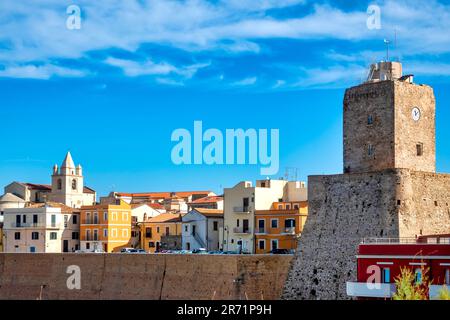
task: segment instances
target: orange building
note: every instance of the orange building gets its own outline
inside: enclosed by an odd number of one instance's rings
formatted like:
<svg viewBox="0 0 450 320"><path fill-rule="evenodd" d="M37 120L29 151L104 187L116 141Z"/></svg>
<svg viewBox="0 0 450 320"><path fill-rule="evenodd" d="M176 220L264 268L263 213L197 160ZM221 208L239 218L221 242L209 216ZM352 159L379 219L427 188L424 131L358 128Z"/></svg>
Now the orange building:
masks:
<svg viewBox="0 0 450 320"><path fill-rule="evenodd" d="M82 206L81 211L80 240L81 250L89 252L95 251L114 252L118 252L122 248L130 246L131 240L131 233L132 215L131 206L121 199L119 204L115 205L111 204L90 206Z"/></svg>
<svg viewBox="0 0 450 320"><path fill-rule="evenodd" d="M164 213L166 214L161 214L141 223L141 248L148 252L153 253L158 252L161 250L181 250L182 246L182 214Z"/></svg>
<svg viewBox="0 0 450 320"><path fill-rule="evenodd" d="M269 253L277 249L296 250L298 239L302 231L307 218L308 210L307 200L298 202L274 202L270 210L255 210L255 253L260 254Z"/></svg>

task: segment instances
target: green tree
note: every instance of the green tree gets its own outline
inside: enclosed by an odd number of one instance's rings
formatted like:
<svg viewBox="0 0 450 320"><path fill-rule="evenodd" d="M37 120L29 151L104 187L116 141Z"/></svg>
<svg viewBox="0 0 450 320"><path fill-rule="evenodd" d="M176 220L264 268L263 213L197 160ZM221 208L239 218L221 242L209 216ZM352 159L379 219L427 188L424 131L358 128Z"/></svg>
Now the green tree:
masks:
<svg viewBox="0 0 450 320"><path fill-rule="evenodd" d="M444 285L442 289L440 290L438 298L440 300L450 300L450 290Z"/></svg>
<svg viewBox="0 0 450 320"><path fill-rule="evenodd" d="M429 281L427 273L427 270L422 269L422 277L421 281L417 281L416 277L416 273L406 267L401 269L401 273L395 280L397 291L393 296L393 300L428 300L428 293Z"/></svg>

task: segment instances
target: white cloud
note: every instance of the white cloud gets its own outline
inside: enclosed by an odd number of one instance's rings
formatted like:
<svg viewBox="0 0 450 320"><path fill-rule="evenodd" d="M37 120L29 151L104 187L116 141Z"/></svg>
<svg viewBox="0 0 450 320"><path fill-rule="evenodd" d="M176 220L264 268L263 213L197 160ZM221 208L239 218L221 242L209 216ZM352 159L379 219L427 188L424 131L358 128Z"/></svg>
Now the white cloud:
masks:
<svg viewBox="0 0 450 320"><path fill-rule="evenodd" d="M145 75L165 75L178 70L177 68L167 63L155 63L149 60L142 63L137 62L132 60L128 60L120 59L109 57L104 62L108 64L122 69L126 75L133 77Z"/></svg>
<svg viewBox="0 0 450 320"><path fill-rule="evenodd" d="M81 70L73 69L61 67L54 65L50 64L42 65L37 65L27 64L25 65L14 65L5 67L2 71L0 68L0 77L19 78L44 79L48 79L53 76L68 77L81 77L85 76L88 72Z"/></svg>
<svg viewBox="0 0 450 320"><path fill-rule="evenodd" d="M254 85L257 81L257 77L251 77L243 79L239 81L237 81L232 83L233 86L247 86Z"/></svg>
<svg viewBox="0 0 450 320"><path fill-rule="evenodd" d="M161 84L173 86L182 86L186 85L181 81L178 81L170 78L156 78L156 82Z"/></svg>
<svg viewBox="0 0 450 320"><path fill-rule="evenodd" d="M374 50L379 50L382 38L397 32L397 50L404 57L422 54L441 54L450 52L450 5L444 5L435 0L385 0L380 2L383 30L368 30L366 26L367 14L365 10L346 12L331 5L316 5L312 11L303 16L285 18L271 16L267 10L284 8L288 11L290 6L304 4L305 0L222 0L214 2L203 0L187 0L183 1L169 0L110 0L106 2L87 0L76 0L82 11L82 30L67 30L66 25L66 3L59 0L24 1L2 0L0 6L0 63L9 67L0 72L0 76L33 77L45 79L52 75L79 76L84 72L52 66L51 61L58 59L74 59L85 57L88 52L116 48L134 52L144 43L163 44L190 51L202 51L213 50L229 54L240 54L244 52L259 54L261 50L258 39L284 38L309 40L334 39L354 42L372 40ZM148 61L144 63L113 58L108 58L107 63L122 68L127 76L176 74L189 79L199 68L180 67L164 62ZM331 52L327 58L333 61L366 64L370 60L366 52L356 53L354 58L347 53ZM43 66L37 67L33 63L37 61ZM383 55L373 58L382 59Z"/></svg>
<svg viewBox="0 0 450 320"><path fill-rule="evenodd" d="M408 72L416 75L431 76L441 76L446 77L450 76L450 64L446 63L438 63L430 61L409 61L407 65L408 65Z"/></svg>
<svg viewBox="0 0 450 320"><path fill-rule="evenodd" d="M125 75L132 77L151 75L157 76L164 75L167 77L163 78L158 78L156 82L168 84L169 80L173 82L179 82L174 79L169 79L168 76L173 76L184 79L190 79L196 74L198 70L209 66L211 63L200 63L178 67L175 66L166 62L156 63L150 60L139 62L131 60L120 59L109 57L104 61L105 63L122 69Z"/></svg>
<svg viewBox="0 0 450 320"><path fill-rule="evenodd" d="M293 87L314 88L331 88L329 87L338 88L347 87L350 85L363 82L367 79L367 69L358 65L348 65L346 66L337 65L326 68L319 68L305 69L299 68L304 74L298 81L292 85Z"/></svg>

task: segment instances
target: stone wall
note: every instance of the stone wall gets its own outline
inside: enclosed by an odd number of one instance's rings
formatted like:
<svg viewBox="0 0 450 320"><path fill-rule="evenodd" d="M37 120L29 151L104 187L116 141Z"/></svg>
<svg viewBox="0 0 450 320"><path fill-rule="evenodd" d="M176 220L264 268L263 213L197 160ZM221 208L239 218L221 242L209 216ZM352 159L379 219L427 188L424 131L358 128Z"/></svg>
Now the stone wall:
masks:
<svg viewBox="0 0 450 320"><path fill-rule="evenodd" d="M356 256L358 244L364 237L408 237L423 234L450 233L450 175L416 172L404 169L388 169L381 172L309 177L309 215L300 240L297 254L293 261L283 295L283 299L346 299L346 281L356 281Z"/></svg>
<svg viewBox="0 0 450 320"><path fill-rule="evenodd" d="M178 299L186 300L195 299L207 300L216 299L279 299L287 274L292 256L272 255L249 256L227 255L175 255L103 254L20 254L0 253L0 299L29 299L34 300L40 297L44 299ZM66 272L69 265L78 265L81 270L81 290L68 290L66 283L69 276Z"/></svg>

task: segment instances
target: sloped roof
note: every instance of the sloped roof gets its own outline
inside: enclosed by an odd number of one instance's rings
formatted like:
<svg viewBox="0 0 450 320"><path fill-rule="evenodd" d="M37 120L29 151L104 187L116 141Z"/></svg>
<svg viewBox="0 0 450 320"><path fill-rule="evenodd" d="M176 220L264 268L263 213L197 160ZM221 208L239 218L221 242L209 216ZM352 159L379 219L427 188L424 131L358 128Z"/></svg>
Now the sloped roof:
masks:
<svg viewBox="0 0 450 320"><path fill-rule="evenodd" d="M28 187L33 190L50 191L51 191L51 185L46 184L42 184L24 183L20 183Z"/></svg>
<svg viewBox="0 0 450 320"><path fill-rule="evenodd" d="M71 155L70 151L69 151L66 156L61 166L63 168L75 168L75 165Z"/></svg>
<svg viewBox="0 0 450 320"><path fill-rule="evenodd" d="M182 198L191 196L192 195L196 195L209 194L213 192L209 191L181 191L179 192L157 192L135 193L126 193L118 192L117 194L118 196L127 197L145 197L149 198L158 199L165 198L163 199L174 197L172 196L182 197Z"/></svg>
<svg viewBox="0 0 450 320"><path fill-rule="evenodd" d="M24 183L20 183L28 187L33 190L45 191L49 191L49 193L52 189L52 186L47 184L42 184ZM97 192L93 189L87 186L84 186L83 191L83 193L92 194Z"/></svg>
<svg viewBox="0 0 450 320"><path fill-rule="evenodd" d="M216 203L220 201L223 201L223 197L217 196L208 196L189 202L192 204L201 204L212 203Z"/></svg>
<svg viewBox="0 0 450 320"><path fill-rule="evenodd" d="M0 202L18 202L23 203L26 201L21 198L11 193L6 193L0 197Z"/></svg>
<svg viewBox="0 0 450 320"><path fill-rule="evenodd" d="M175 222L181 222L182 220L182 215L178 214L166 213L164 213L151 218L147 221L145 222L154 223Z"/></svg>
<svg viewBox="0 0 450 320"><path fill-rule="evenodd" d="M72 208L61 203L53 202L48 202L46 203L37 203L29 205L27 208L42 208L46 206L48 207L55 208L60 208L61 210L61 212L80 212L80 209L78 209Z"/></svg>
<svg viewBox="0 0 450 320"><path fill-rule="evenodd" d="M84 193L88 193L93 194L97 192L93 189L89 187L85 186L84 185L83 192Z"/></svg>
<svg viewBox="0 0 450 320"><path fill-rule="evenodd" d="M195 208L194 210L203 215L206 217L214 217L218 218L223 217L223 210L215 209L196 208Z"/></svg>

